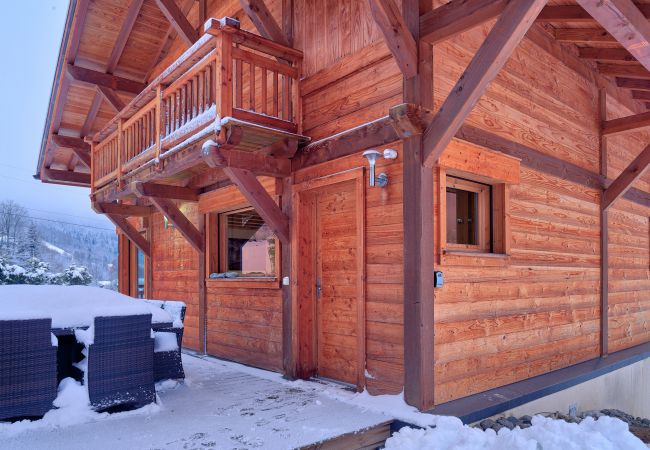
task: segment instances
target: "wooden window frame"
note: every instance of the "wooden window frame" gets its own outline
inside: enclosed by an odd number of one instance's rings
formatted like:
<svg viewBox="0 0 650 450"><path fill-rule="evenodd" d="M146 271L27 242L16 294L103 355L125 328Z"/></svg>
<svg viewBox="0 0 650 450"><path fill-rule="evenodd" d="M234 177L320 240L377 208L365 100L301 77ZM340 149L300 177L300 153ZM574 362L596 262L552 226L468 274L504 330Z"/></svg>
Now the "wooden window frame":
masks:
<svg viewBox="0 0 650 450"><path fill-rule="evenodd" d="M477 244L460 244L447 242L447 232L444 236L446 249L451 250L471 252L491 253L492 245L491 206L491 185L480 183L461 178L455 177L451 175L446 175L445 198L447 188L451 188L476 193L478 196L478 202L476 214ZM447 212L445 203L445 225Z"/></svg>
<svg viewBox="0 0 650 450"><path fill-rule="evenodd" d="M438 176L440 205L438 226L439 230L439 246L442 259L446 255L457 255L501 257L508 257L510 252L509 188L508 184L478 176L474 178L471 174L439 167ZM483 186L483 195L487 195L483 202L479 201L479 210L476 215L483 218L484 225L479 229L479 245L451 244L447 242L447 209L446 196L447 186L482 194L477 186ZM449 184L449 177L455 180L453 184Z"/></svg>
<svg viewBox="0 0 650 450"><path fill-rule="evenodd" d="M208 228L209 232L208 245L209 252L207 256L208 268L206 281L210 284L217 284L221 286L232 286L250 288L274 288L278 287L279 273L281 269L281 244L279 238L275 236L275 275L271 276L245 276L234 278L214 279L208 277L212 273L221 273L226 271L227 265L227 245L225 241L227 238L227 222L223 218L228 215L240 212L254 210L252 206L245 206L217 212L210 213Z"/></svg>

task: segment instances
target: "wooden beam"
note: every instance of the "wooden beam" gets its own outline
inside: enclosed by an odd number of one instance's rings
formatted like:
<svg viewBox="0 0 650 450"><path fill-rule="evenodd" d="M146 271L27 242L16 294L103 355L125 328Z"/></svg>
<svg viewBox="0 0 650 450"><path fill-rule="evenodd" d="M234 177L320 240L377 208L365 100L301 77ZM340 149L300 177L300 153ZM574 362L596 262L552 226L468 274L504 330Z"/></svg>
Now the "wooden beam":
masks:
<svg viewBox="0 0 650 450"><path fill-rule="evenodd" d="M147 206L133 205L116 203L100 202L95 202L95 206L105 214L111 214L121 216L126 216L145 217L151 215L153 211L152 207Z"/></svg>
<svg viewBox="0 0 650 450"><path fill-rule="evenodd" d="M77 156L82 163L89 169L91 168L91 160L90 151L80 150L82 149L76 148L72 148L73 153Z"/></svg>
<svg viewBox="0 0 650 450"><path fill-rule="evenodd" d="M116 112L120 112L125 107L125 103L121 99L115 92L115 91L106 87L102 86L97 86L98 91L107 102L113 107Z"/></svg>
<svg viewBox="0 0 650 450"><path fill-rule="evenodd" d="M434 406L434 346L434 291L431 279L434 269L434 234L433 219L434 215L433 170L423 165L423 136L417 129L417 112L408 108L398 109L393 108L390 112L394 127L401 135L412 134L403 141L403 217L409 219L403 221L404 248L403 253L404 292L403 305L404 325L403 330L404 348L404 398L407 403L421 410L427 410ZM418 45L417 66L417 76L403 81L403 101L427 109L433 109L433 46L420 40L419 16L430 12L432 3L415 0L402 0L402 11L404 20Z"/></svg>
<svg viewBox="0 0 650 450"><path fill-rule="evenodd" d="M152 61L148 68L144 77L145 80L149 80L152 72L165 57L168 53L175 39L176 33L174 27L170 24L167 28L166 32L157 49L153 52L156 56ZM185 15L187 15L194 4L196 0L185 0L185 3L181 2L181 11Z"/></svg>
<svg viewBox="0 0 650 450"><path fill-rule="evenodd" d="M601 124L602 134L608 136L627 132L650 126L650 111L638 114L605 121Z"/></svg>
<svg viewBox="0 0 650 450"><path fill-rule="evenodd" d="M143 252L146 257L151 257L151 244L142 234L121 215L109 214L105 214L108 219L137 247Z"/></svg>
<svg viewBox="0 0 650 450"><path fill-rule="evenodd" d="M625 48L647 69L650 70L650 23L636 5L630 0L577 0L577 3L581 6L593 17Z"/></svg>
<svg viewBox="0 0 650 450"><path fill-rule="evenodd" d="M643 66L639 64L620 64L598 63L597 68L601 74L609 76L617 76L638 78L645 79L650 79L650 72Z"/></svg>
<svg viewBox="0 0 650 450"><path fill-rule="evenodd" d="M553 32L556 41L581 44L617 43L615 38L605 30L599 29L573 28L561 29L557 28Z"/></svg>
<svg viewBox="0 0 650 450"><path fill-rule="evenodd" d="M650 80L646 80L634 78L617 77L616 82L617 86L622 88L642 90L646 91L650 91Z"/></svg>
<svg viewBox="0 0 650 450"><path fill-rule="evenodd" d="M199 190L186 187L159 184L148 182L134 182L131 187L131 192L138 192L147 197L154 197L178 200L192 201L194 202L198 201Z"/></svg>
<svg viewBox="0 0 650 450"><path fill-rule="evenodd" d="M85 185L90 185L91 178L89 173L76 172L72 171L43 168L41 172L41 177L46 179L42 181L52 181L72 184Z"/></svg>
<svg viewBox="0 0 650 450"><path fill-rule="evenodd" d="M560 5L556 6L546 6L542 11L536 20L543 22L594 22L595 20L582 6L576 5ZM650 5L636 5L646 18L650 18Z"/></svg>
<svg viewBox="0 0 650 450"><path fill-rule="evenodd" d="M420 16L419 34L422 41L430 44L434 44L450 38L497 17L504 9L508 1L506 0L453 0L448 3L424 14Z"/></svg>
<svg viewBox="0 0 650 450"><path fill-rule="evenodd" d="M91 146L81 138L61 135L53 133L51 135L51 139L54 144L60 147L71 148L76 148L90 152Z"/></svg>
<svg viewBox="0 0 650 450"><path fill-rule="evenodd" d="M127 11L126 16L117 37L106 68L106 72L113 73L116 68L135 23L144 0L132 0L130 5Z"/></svg>
<svg viewBox="0 0 650 450"><path fill-rule="evenodd" d="M203 147L203 159L211 168L223 168L230 167L250 171L256 175L271 176L281 178L289 176L291 172L291 161L287 158L280 158L268 156L262 153L256 152L250 152L226 149L207 143Z"/></svg>
<svg viewBox="0 0 650 450"><path fill-rule="evenodd" d="M257 179L250 171L246 170L229 167L224 167L224 172L239 189L242 194L254 208L259 215L263 218L265 222L284 244L290 244L289 223L289 219L283 212Z"/></svg>
<svg viewBox="0 0 650 450"><path fill-rule="evenodd" d="M290 46L289 41L267 7L263 0L240 0L240 4L244 11L255 25L260 35L266 38L286 46Z"/></svg>
<svg viewBox="0 0 650 450"><path fill-rule="evenodd" d="M645 100L650 101L650 92L648 91L640 91L634 90L630 93L632 93L632 98L636 100Z"/></svg>
<svg viewBox="0 0 650 450"><path fill-rule="evenodd" d="M371 12L373 17L384 37L385 41L400 69L406 78L414 77L417 73L417 56L418 52L417 45L411 33L408 29L399 10L393 0L369 0Z"/></svg>
<svg viewBox="0 0 650 450"><path fill-rule="evenodd" d="M93 100L90 107L79 134L83 137L90 135L92 130L92 126L98 113L102 103L103 99L102 95L98 92L93 93Z"/></svg>
<svg viewBox="0 0 650 450"><path fill-rule="evenodd" d="M440 156L491 82L496 76L532 24L547 0L512 0L508 4L483 43L447 98L424 134L423 141L425 156L425 164L429 167L433 167Z"/></svg>
<svg viewBox="0 0 650 450"><path fill-rule="evenodd" d="M650 164L650 144L643 149L643 150L614 181L603 193L602 206L603 211L607 211L617 199L624 195L631 187L633 183L643 175Z"/></svg>
<svg viewBox="0 0 650 450"><path fill-rule="evenodd" d="M156 3L167 19L174 28L178 35L185 43L188 47L194 44L198 40L199 36L196 30L187 19L185 15L177 5L174 0L156 0Z"/></svg>
<svg viewBox="0 0 650 450"><path fill-rule="evenodd" d="M601 283L600 324L600 353L602 357L608 355L608 293L609 289L608 276L608 216L607 211L602 208L603 196L601 192L600 227L600 245L601 259L600 263ZM602 178L607 179L608 171L608 138L601 133L599 136L599 154L600 158L599 171ZM600 123L606 122L608 118L607 109L607 89L602 86L599 90L598 105L598 118Z"/></svg>
<svg viewBox="0 0 650 450"><path fill-rule="evenodd" d="M199 252L204 252L204 242L203 235L191 221L180 210L173 201L165 198L153 197L146 197L160 213L164 215L175 227L183 236L193 248ZM145 197L143 193L138 191L135 195Z"/></svg>
<svg viewBox="0 0 650 450"><path fill-rule="evenodd" d="M636 62L636 60L625 48L609 48L587 47L583 47L578 49L580 57L584 59L604 61L629 62Z"/></svg>
<svg viewBox="0 0 650 450"><path fill-rule="evenodd" d="M121 91L129 92L135 94L139 94L146 86L146 84L133 80L77 66L70 64L67 67L67 71L70 77L77 81Z"/></svg>

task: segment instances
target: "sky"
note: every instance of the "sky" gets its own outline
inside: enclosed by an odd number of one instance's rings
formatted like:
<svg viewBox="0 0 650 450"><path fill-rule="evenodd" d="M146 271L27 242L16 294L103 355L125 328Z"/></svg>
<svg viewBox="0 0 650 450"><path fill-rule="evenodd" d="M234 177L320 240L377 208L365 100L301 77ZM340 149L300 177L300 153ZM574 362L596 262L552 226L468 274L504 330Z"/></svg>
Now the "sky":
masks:
<svg viewBox="0 0 650 450"><path fill-rule="evenodd" d="M0 16L0 53L2 57L0 69L0 201L13 200L26 208L29 216L37 220L51 220L113 230L112 226L106 218L93 212L90 207L88 188L46 184L34 179L40 146L60 44L68 7L68 0L23 0L3 2L3 12Z"/></svg>

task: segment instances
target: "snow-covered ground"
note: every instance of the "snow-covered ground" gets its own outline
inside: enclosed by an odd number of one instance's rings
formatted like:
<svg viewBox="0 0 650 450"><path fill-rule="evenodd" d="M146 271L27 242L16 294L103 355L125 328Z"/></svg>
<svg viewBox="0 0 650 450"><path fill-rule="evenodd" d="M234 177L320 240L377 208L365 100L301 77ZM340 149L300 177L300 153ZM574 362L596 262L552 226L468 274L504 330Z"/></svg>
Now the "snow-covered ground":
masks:
<svg viewBox="0 0 650 450"><path fill-rule="evenodd" d="M647 450L646 446L629 432L626 424L617 419L602 417L596 421L589 418L577 425L538 416L534 418L532 427L522 430L483 431L463 425L455 418L422 414L404 403L402 396L371 396L364 392L359 394L328 384L303 381L287 381L278 374L212 358L184 354L183 359L187 380L181 383L169 381L158 385L159 402L134 411L112 414L97 414L87 406L87 391L70 379L55 402L61 409L52 411L41 420L33 422L0 423L0 449L22 450L95 449L292 449L376 425L395 418L426 427L422 429L404 428L387 441L386 449L485 450Z"/></svg>
<svg viewBox="0 0 650 450"><path fill-rule="evenodd" d="M282 379L280 375L210 358L203 359L189 355L182 355L187 379L184 383L166 382L159 388L159 403L134 411L109 415L94 413L78 401L83 394L80 389L66 389L66 398L57 399L63 408L38 421L29 423L0 424L0 449L24 450L121 449L290 449L379 424L391 419L388 415L366 411L361 407L342 402L326 394L332 388L315 383L293 383Z"/></svg>
<svg viewBox="0 0 650 450"><path fill-rule="evenodd" d="M485 431L463 425L457 418L447 417L438 417L436 428L418 429L404 428L387 440L385 449L392 450L433 449L438 450L500 450L504 449L533 450L647 450L647 446L629 432L628 425L621 420L605 416L595 420L589 416L579 424L538 416L534 416L532 422L532 426L525 429L516 428L512 430L503 427L498 433L490 429Z"/></svg>

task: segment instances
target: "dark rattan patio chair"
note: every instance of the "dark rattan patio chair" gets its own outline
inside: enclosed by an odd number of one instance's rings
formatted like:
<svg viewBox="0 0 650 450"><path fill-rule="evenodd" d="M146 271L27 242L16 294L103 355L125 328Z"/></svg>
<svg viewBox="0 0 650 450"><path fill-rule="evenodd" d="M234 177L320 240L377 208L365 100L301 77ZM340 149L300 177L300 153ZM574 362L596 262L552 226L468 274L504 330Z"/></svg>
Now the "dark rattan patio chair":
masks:
<svg viewBox="0 0 650 450"><path fill-rule="evenodd" d="M158 305L163 309L169 312L172 317L173 322L170 324L154 324L153 328L155 332L168 332L176 334L178 348L170 351L159 351L154 353L154 378L156 382L167 379L183 379L185 376L182 363L182 353L181 355L183 332L183 325L186 308L184 302L170 301L155 301L150 303Z"/></svg>
<svg viewBox="0 0 650 450"><path fill-rule="evenodd" d="M16 320L0 321L0 420L42 416L53 407L53 402L57 394L57 347L52 340L51 327L51 319L35 319L31 320Z"/></svg>
<svg viewBox="0 0 650 450"><path fill-rule="evenodd" d="M144 315L109 317L95 317L94 334L94 342L88 347L88 364L86 378L88 385L90 401L94 409L99 411L114 409L137 408L155 401L155 391L153 375L153 351L154 341L151 336L151 314Z"/></svg>

